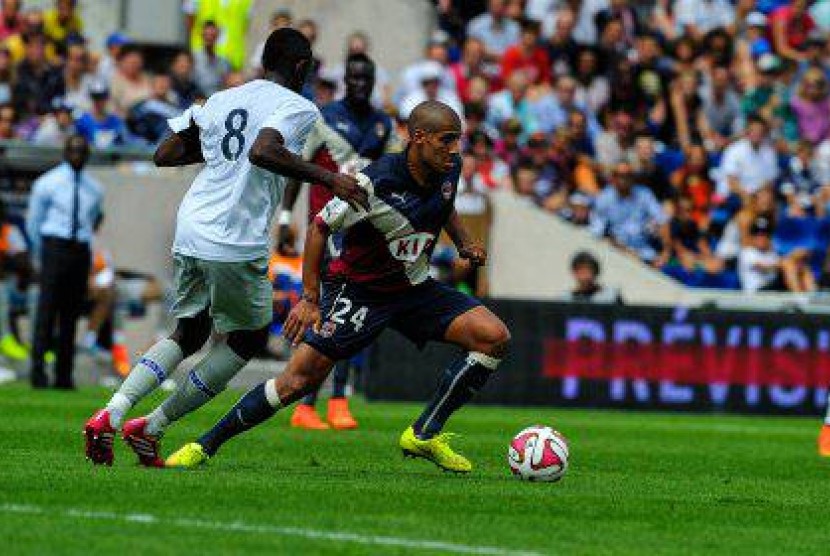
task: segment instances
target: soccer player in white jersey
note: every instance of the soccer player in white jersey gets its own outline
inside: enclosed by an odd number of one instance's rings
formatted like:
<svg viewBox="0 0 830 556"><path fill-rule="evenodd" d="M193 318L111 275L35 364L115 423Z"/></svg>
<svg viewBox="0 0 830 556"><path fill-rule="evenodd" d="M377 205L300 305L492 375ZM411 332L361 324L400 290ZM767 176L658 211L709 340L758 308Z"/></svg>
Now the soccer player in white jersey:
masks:
<svg viewBox="0 0 830 556"><path fill-rule="evenodd" d="M267 275L271 219L284 191L286 178L324 183L334 194L352 204L368 207L367 195L353 177L326 171L298 156L319 113L315 106L298 94L313 59L310 44L300 32L287 28L274 31L266 42L262 58L265 77L213 95L203 106L195 106L169 122L173 134L160 145L153 159L158 166L180 166L202 162L206 163L186 194L179 208L173 251L177 294L172 312L178 323L175 331L147 351L109 402L89 419L85 427L86 457L96 464L112 464L114 434L123 425L123 438L144 466L163 467L158 442L166 426L210 401L265 344L272 315L271 288ZM167 379L184 359L200 350L213 329L227 339L216 343L180 383L176 391L149 415L123 422L130 409Z"/></svg>

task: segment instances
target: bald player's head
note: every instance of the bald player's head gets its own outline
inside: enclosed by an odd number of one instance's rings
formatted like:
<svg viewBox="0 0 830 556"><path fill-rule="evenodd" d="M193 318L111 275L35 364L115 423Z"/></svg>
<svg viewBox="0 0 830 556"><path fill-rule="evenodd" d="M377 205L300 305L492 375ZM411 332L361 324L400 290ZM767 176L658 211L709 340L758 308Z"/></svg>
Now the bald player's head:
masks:
<svg viewBox="0 0 830 556"><path fill-rule="evenodd" d="M446 104L438 101L428 100L417 105L411 113L408 122L408 129L410 137L414 137L416 131L420 130L426 133L433 133L445 131L452 131L461 132L462 124L460 118L456 112Z"/></svg>
<svg viewBox="0 0 830 556"><path fill-rule="evenodd" d="M411 160L416 162L429 169L430 173L444 174L450 171L458 164L462 123L457 113L446 104L436 101L425 101L420 104L411 112L408 122L408 128L410 139L409 149Z"/></svg>

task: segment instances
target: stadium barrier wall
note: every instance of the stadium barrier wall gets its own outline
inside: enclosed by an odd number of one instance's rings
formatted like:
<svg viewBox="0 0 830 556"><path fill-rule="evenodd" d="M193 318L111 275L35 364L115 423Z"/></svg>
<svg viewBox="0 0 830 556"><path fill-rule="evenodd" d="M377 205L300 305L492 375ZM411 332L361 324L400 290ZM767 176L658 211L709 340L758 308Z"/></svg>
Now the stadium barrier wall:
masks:
<svg viewBox="0 0 830 556"><path fill-rule="evenodd" d="M487 305L509 325L513 338L511 352L477 400L489 404L614 408L799 415L815 415L824 410L830 378L830 323L816 315L675 308L658 308L492 300ZM421 353L399 334L389 331L382 336L372 350L364 388L369 399L425 401L434 390L440 372L459 351L453 348L432 343Z"/></svg>

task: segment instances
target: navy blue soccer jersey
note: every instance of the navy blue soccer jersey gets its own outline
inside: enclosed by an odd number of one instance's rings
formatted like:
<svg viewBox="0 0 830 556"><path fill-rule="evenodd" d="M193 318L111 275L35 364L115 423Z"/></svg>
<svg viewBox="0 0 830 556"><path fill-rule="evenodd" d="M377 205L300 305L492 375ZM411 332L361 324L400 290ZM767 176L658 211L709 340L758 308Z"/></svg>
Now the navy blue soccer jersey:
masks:
<svg viewBox="0 0 830 556"><path fill-rule="evenodd" d="M381 111L372 109L369 113L363 116L354 113L345 100L331 102L320 109L326 124L346 139L360 157L376 160L385 152L387 143L392 133L392 122L389 116Z"/></svg>
<svg viewBox="0 0 830 556"><path fill-rule="evenodd" d="M420 187L408 169L405 152L385 155L362 171L357 177L370 191L370 211L355 210L348 203L336 198L331 200L317 216L317 221L326 224L332 233L339 232L343 236L340 251L328 264L327 275L331 279L357 283L372 290L385 291L403 290L425 282L429 276L429 260L439 236L453 209L460 172L460 160L449 173L437 177L430 188Z"/></svg>

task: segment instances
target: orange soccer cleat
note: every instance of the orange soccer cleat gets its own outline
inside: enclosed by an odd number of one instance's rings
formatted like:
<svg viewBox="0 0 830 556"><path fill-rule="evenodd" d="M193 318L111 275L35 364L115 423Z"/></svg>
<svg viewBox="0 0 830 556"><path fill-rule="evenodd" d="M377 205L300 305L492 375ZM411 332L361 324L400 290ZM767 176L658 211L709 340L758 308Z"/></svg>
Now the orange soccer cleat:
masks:
<svg viewBox="0 0 830 556"><path fill-rule="evenodd" d="M818 452L820 456L825 457L830 457L830 425L824 424L821 429L818 439Z"/></svg>
<svg viewBox="0 0 830 556"><path fill-rule="evenodd" d="M126 346L122 344L114 344L111 351L113 367L113 369L120 377L124 378L128 376L131 370L131 367L129 353Z"/></svg>
<svg viewBox="0 0 830 556"><path fill-rule="evenodd" d="M353 429L358 428L358 423L354 418L350 411L347 398L332 398L328 400L327 419L332 428L340 430Z"/></svg>
<svg viewBox="0 0 830 556"><path fill-rule="evenodd" d="M330 428L328 424L323 422L313 406L305 404L298 404L294 411L290 422L292 427L310 430L326 430Z"/></svg>

